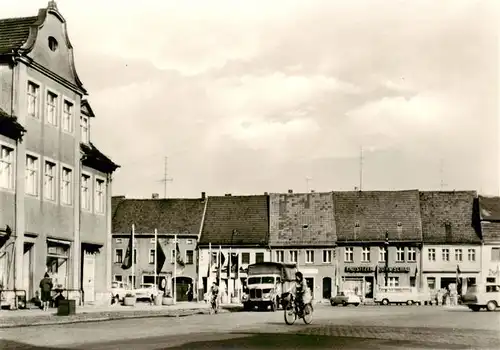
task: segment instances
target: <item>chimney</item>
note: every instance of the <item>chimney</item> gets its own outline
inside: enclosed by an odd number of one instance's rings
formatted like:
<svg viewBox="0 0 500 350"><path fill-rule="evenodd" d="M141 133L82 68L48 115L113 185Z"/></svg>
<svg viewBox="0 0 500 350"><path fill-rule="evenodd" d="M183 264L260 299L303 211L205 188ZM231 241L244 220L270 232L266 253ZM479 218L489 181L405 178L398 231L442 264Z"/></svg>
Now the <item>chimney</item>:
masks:
<svg viewBox="0 0 500 350"><path fill-rule="evenodd" d="M206 198L206 193L205 192L201 192L201 199L203 202Z"/></svg>
<svg viewBox="0 0 500 350"><path fill-rule="evenodd" d="M311 190L311 193L315 193L315 190Z"/></svg>
<svg viewBox="0 0 500 350"><path fill-rule="evenodd" d="M229 193L225 194L226 197L230 197L231 195L231 193Z"/></svg>
<svg viewBox="0 0 500 350"><path fill-rule="evenodd" d="M153 193L151 198L154 199L158 199L159 198L159 194L157 193Z"/></svg>
<svg viewBox="0 0 500 350"><path fill-rule="evenodd" d="M288 192L289 194L293 194L293 190L291 189L289 189Z"/></svg>
<svg viewBox="0 0 500 350"><path fill-rule="evenodd" d="M265 194L267 197L268 193L269 192L264 192L264 196Z"/></svg>

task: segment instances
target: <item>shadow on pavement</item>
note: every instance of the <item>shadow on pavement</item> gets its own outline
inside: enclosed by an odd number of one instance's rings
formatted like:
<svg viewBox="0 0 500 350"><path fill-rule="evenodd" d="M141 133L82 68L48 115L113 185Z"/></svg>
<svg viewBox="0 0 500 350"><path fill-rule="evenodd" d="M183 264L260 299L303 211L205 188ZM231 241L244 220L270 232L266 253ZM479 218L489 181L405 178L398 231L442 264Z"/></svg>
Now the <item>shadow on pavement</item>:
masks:
<svg viewBox="0 0 500 350"><path fill-rule="evenodd" d="M51 347L35 346L9 340L0 339L0 349L5 349L22 350L26 350L30 349L37 350L45 350L54 349Z"/></svg>
<svg viewBox="0 0 500 350"><path fill-rule="evenodd" d="M163 347L162 349L178 350L183 349L268 349L273 348L296 349L341 349L345 350L378 349L470 349L467 346L426 342L398 341L377 339L346 337L314 336L309 335L287 334L260 334L240 334L240 337L234 338L209 341L204 341L185 343L179 346L171 347Z"/></svg>

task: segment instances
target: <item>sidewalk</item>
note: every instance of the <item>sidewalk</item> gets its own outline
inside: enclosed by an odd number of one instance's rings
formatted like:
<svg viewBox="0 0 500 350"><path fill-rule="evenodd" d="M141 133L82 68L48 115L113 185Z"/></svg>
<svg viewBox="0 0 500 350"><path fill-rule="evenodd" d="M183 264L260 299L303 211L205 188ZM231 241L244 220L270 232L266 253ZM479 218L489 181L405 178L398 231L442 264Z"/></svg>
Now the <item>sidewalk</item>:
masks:
<svg viewBox="0 0 500 350"><path fill-rule="evenodd" d="M5 310L0 310L0 328L24 327L28 326L49 325L102 321L135 318L162 317L181 317L199 314L208 314L210 311L210 305L203 302L178 302L177 304L165 306L156 306L145 303L138 303L134 306L129 307L120 305L92 306L77 306L75 315L65 316L57 316L57 309L52 309L45 311L38 309L7 311ZM229 305L221 305L220 313L239 311L242 307L236 304Z"/></svg>

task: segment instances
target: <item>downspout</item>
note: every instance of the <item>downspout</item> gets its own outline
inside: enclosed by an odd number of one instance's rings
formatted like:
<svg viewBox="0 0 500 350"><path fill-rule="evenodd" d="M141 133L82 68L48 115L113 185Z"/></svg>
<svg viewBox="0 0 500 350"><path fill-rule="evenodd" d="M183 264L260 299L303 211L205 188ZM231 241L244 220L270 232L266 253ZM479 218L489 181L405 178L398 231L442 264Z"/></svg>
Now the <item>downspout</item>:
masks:
<svg viewBox="0 0 500 350"><path fill-rule="evenodd" d="M14 187L15 185L14 196L14 216L15 228L14 243L12 252L13 268L13 286L15 297L15 308L17 309L16 281L17 279L16 256L17 252L16 249L16 245L18 237L18 228L17 215L18 209L17 205L18 197L17 181L18 165L17 159L16 158L15 166ZM14 118L14 112L15 80L15 76L16 58L17 52L14 50L12 50L12 82L10 103L11 107L11 117ZM15 156L17 156L19 141L16 137L15 144L16 148L16 152Z"/></svg>

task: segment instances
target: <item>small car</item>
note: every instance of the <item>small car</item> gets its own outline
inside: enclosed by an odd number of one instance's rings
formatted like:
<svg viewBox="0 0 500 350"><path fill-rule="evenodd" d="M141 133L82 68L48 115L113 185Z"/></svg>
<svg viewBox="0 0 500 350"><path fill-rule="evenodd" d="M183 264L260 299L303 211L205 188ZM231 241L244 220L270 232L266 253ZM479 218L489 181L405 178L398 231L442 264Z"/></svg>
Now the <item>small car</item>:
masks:
<svg viewBox="0 0 500 350"><path fill-rule="evenodd" d="M141 283L140 288L133 290L133 292L135 295L137 300L152 300L155 296L159 295L159 291L156 285L148 284L142 284Z"/></svg>
<svg viewBox="0 0 500 350"><path fill-rule="evenodd" d="M131 291L127 284L123 282L119 282L115 281L116 282L112 282L111 291L112 298L116 300L116 301L120 301L123 300L124 296L126 295L127 291Z"/></svg>
<svg viewBox="0 0 500 350"><path fill-rule="evenodd" d="M361 303L361 298L357 295L353 293L345 292L339 292L338 294L330 299L330 302L332 306L343 305L343 306L352 305L359 306Z"/></svg>
<svg viewBox="0 0 500 350"><path fill-rule="evenodd" d="M475 311L480 311L480 309L485 308L489 311L495 311L500 305L500 284L486 284L482 285L473 286L469 287L466 293L462 298L462 304L467 306L470 310Z"/></svg>

